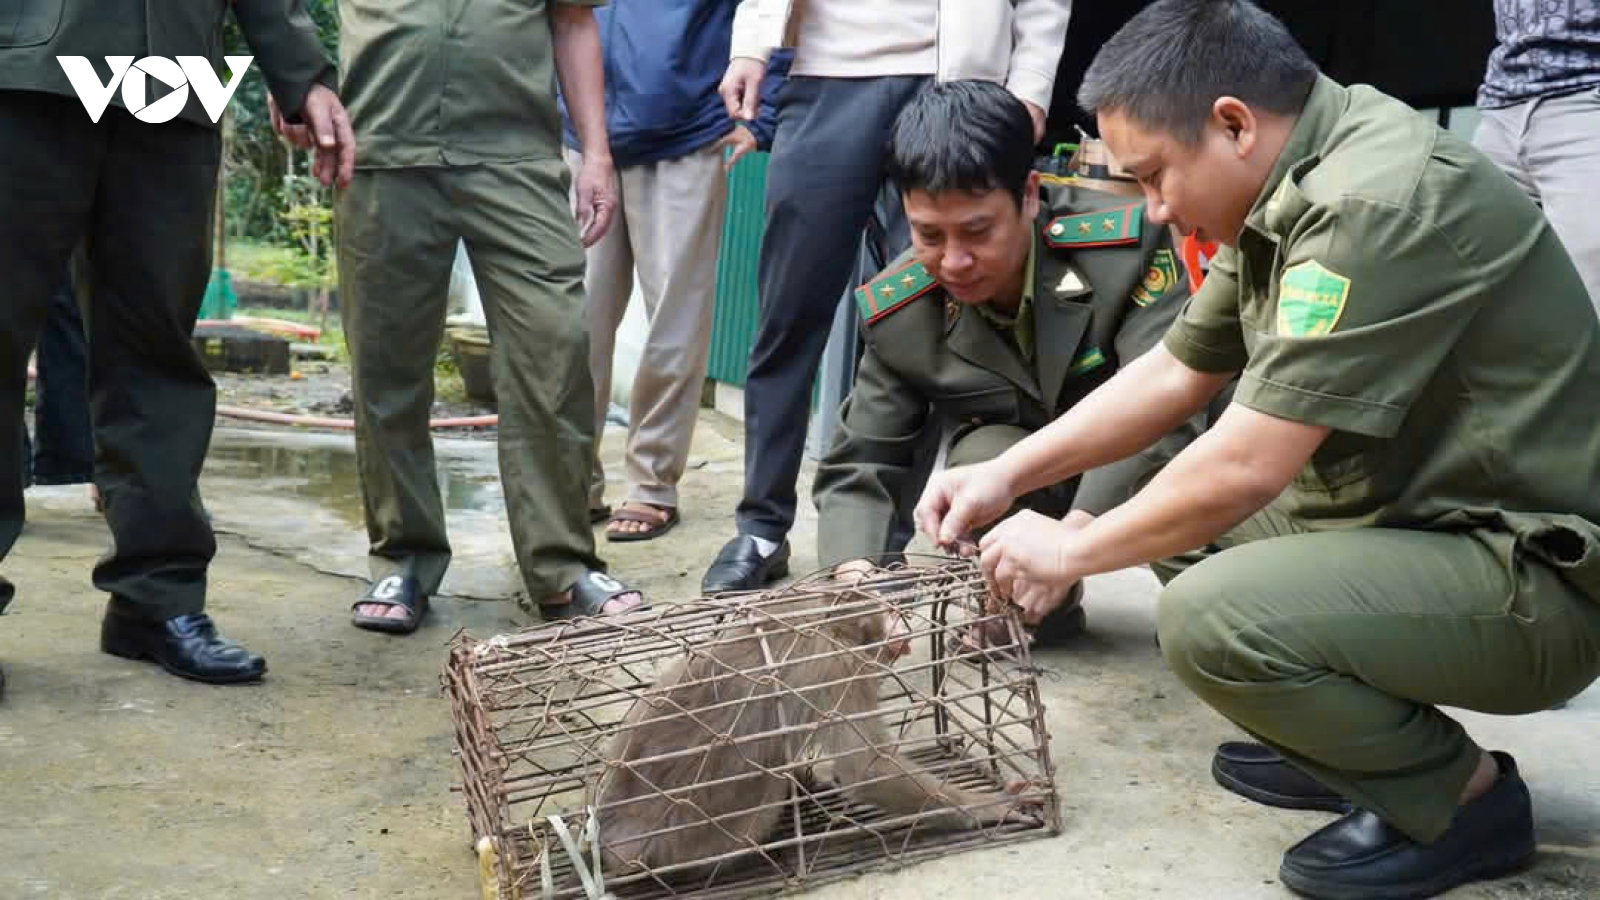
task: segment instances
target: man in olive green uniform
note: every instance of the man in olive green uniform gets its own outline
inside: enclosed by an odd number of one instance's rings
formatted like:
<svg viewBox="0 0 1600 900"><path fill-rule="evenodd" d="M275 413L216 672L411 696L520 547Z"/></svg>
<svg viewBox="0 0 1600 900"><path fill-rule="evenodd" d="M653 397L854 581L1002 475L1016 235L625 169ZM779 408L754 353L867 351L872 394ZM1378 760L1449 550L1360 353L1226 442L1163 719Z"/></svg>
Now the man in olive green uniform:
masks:
<svg viewBox="0 0 1600 900"><path fill-rule="evenodd" d="M898 115L889 144L889 165L912 226L913 247L854 295L865 324L866 347L833 444L818 468L814 492L819 514L819 559L825 566L890 553L897 502L921 485L911 484L921 434L933 427L949 433L945 465L958 466L990 460L1061 414L1158 342L1189 295L1167 230L1146 221L1142 202L1070 185L1044 185L1032 167L1032 138L1027 110L1001 87L982 82L953 82L928 89ZM1018 505L1052 517L1099 515L1124 501L1199 431L1198 415L1143 454L1023 496ZM1037 638L1060 637L1082 627L1082 610L1075 602L1058 608ZM944 286L938 273L969 284L966 290ZM976 240L966 237L968 219L983 226ZM971 287L973 270L997 276Z"/></svg>
<svg viewBox="0 0 1600 900"><path fill-rule="evenodd" d="M0 17L0 268L6 281L0 344L0 558L10 551L23 525L22 433L27 356L73 249L83 242L92 263L87 314L89 388L97 451L96 478L114 544L94 570L94 585L112 595L102 627L102 649L119 656L149 659L180 676L211 682L253 681L265 671L264 659L221 637L205 613L207 567L217 548L196 488L214 421L215 389L190 339L210 270L211 223L220 151L218 129L194 88L169 122L158 82L176 80L177 57L203 57L227 80L221 57L223 4L144 0L43 0L8 4ZM353 159L340 103L329 88L335 75L299 0L237 0L231 7L281 109L312 124L319 139L318 171L330 182L337 162ZM68 66L89 67L104 95L78 97ZM150 106L136 114L123 105L137 79ZM128 68L149 55L156 79ZM0 609L12 598L12 584L0 578Z"/></svg>
<svg viewBox="0 0 1600 900"><path fill-rule="evenodd" d="M355 625L406 634L416 628L445 573L450 553L429 430L434 365L447 312L447 286L458 240L464 240L481 291L491 337L491 371L498 402L500 467L515 552L530 598L548 614L620 612L639 596L609 577L595 551L587 505L587 481L594 430L583 293L584 243L603 235L615 205L615 183L604 126L601 59L592 9L605 0L481 0L342 5L343 86L360 146L355 179L336 206L342 310L352 363L358 453L374 581L355 605ZM562 157L561 120L555 98L558 78L584 144L589 150L577 179L579 224L568 201L572 178Z"/></svg>
<svg viewBox="0 0 1600 900"><path fill-rule="evenodd" d="M1226 245L1162 345L1051 426L991 464L941 474L918 505L919 524L945 542L995 515L1007 495L1122 456L1157 438L1160 422L1187 416L1236 373L1243 373L1227 412L1129 502L1080 529L1014 516L982 539L982 567L996 590L1036 618L1080 578L1209 544L1214 552L1170 581L1159 600L1158 631L1168 665L1202 699L1263 743L1253 752L1218 757L1218 780L1262 803L1321 806L1332 793L1352 810L1287 851L1279 875L1287 887L1316 898L1425 897L1526 864L1535 849L1529 795L1511 755L1483 751L1441 706L1501 714L1534 713L1583 690L1600 672L1600 443L1592 414L1600 398L1600 330L1573 262L1537 208L1489 159L1402 104L1367 87L1346 88L1321 75L1279 22L1244 0L1161 0L1136 16L1098 53L1079 94L1117 158L1145 187L1151 216Z"/></svg>

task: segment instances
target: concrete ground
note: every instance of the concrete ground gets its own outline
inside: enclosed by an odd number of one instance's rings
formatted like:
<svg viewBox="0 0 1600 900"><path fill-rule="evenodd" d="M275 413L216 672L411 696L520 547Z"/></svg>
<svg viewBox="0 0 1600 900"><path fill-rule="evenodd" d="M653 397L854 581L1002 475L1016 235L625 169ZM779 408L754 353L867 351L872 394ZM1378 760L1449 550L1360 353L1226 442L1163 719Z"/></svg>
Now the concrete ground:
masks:
<svg viewBox="0 0 1600 900"><path fill-rule="evenodd" d="M98 654L95 631L102 602L87 577L108 536L79 487L31 490L29 525L4 571L19 585L19 599L0 625L0 655L11 681L0 711L0 898L79 900L282 900L286 898L467 898L479 896L463 806L449 790L456 777L448 709L438 689L445 644L459 628L485 637L532 621L507 599L516 588L489 441L441 441L438 449L459 557L431 620L409 639L368 634L347 625L365 547L348 437L221 430L203 489L222 536L211 583L212 610L227 632L267 655L271 673L261 687L212 689ZM1280 853L1329 817L1258 808L1214 786L1206 770L1214 744L1236 736L1226 723L1191 699L1165 669L1152 643L1155 581L1142 569L1094 579L1089 588L1090 634L1072 646L1039 655L1065 827L1061 836L969 853L817 890L836 898L1171 897L1277 898L1290 896L1275 880ZM1600 769L1593 764L1600 689L1560 710L1514 719L1462 714L1480 741L1517 753L1534 793L1542 853L1528 873L1454 893L1459 898L1586 898L1600 896ZM707 413L684 486L684 524L661 541L601 547L618 572L662 600L694 595L706 563L730 533L742 466L737 426ZM815 512L803 503L804 519L795 537L800 571L814 565ZM604 447L615 471L620 442L613 429Z"/></svg>

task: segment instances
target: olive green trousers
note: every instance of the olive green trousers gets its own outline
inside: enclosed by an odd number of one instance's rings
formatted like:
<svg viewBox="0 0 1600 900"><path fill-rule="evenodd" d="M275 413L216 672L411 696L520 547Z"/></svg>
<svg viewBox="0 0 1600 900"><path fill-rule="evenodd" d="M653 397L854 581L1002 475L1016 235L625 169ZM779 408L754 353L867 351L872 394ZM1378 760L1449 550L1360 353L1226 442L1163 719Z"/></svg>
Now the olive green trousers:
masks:
<svg viewBox="0 0 1600 900"><path fill-rule="evenodd" d="M1496 532L1442 532L1372 528L1310 533L1270 506L1202 552L1152 567L1166 584L1158 605L1158 633L1165 659L1182 682L1222 715L1361 808L1370 810L1417 841L1434 841L1450 825L1458 798L1483 751L1440 706L1507 715L1539 712L1580 692L1600 674L1600 606L1552 566L1517 550L1509 535Z"/></svg>
<svg viewBox="0 0 1600 900"><path fill-rule="evenodd" d="M458 240L464 240L483 301L491 342L491 377L497 401L499 466L514 549L528 591L534 602L568 589L587 570L603 571L588 518L587 490L594 436L593 399L583 285L585 261L567 199L570 175L564 160L554 159L459 167L360 170L337 202L341 315L351 356L358 462L373 578L410 574L430 594L437 591L451 557L429 423L434 394L434 369L446 320L448 285Z"/></svg>

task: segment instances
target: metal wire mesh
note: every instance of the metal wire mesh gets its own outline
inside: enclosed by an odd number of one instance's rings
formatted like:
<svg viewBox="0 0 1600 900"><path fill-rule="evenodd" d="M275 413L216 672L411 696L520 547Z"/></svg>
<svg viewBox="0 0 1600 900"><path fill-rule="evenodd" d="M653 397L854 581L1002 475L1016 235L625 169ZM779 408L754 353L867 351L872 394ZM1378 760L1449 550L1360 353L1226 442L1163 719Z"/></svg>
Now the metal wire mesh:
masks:
<svg viewBox="0 0 1600 900"><path fill-rule="evenodd" d="M815 575L780 590L682 602L623 617L552 623L482 641L462 634L453 643L442 681L451 704L464 798L475 839L489 838L494 884L484 894L505 900L599 896L599 885L586 886L551 817L579 832L592 827L599 847L580 847L579 867L603 870L603 888L620 897L740 897L799 887L958 850L1059 833L1060 817L1036 677L1014 612L990 610L982 576L969 561L878 567L852 586Z"/></svg>

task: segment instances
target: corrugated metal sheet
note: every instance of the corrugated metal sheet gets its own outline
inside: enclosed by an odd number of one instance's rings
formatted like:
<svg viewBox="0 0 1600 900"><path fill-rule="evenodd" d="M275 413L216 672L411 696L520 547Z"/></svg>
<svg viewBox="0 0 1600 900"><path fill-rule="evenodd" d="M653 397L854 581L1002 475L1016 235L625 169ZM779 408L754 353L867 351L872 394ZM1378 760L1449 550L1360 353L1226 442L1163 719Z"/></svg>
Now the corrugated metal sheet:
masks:
<svg viewBox="0 0 1600 900"><path fill-rule="evenodd" d="M729 194L718 263L713 326L707 376L714 380L740 386L744 386L749 354L753 341L757 319L757 265L764 224L764 195L768 157L767 153L753 153L740 160L729 174Z"/></svg>

